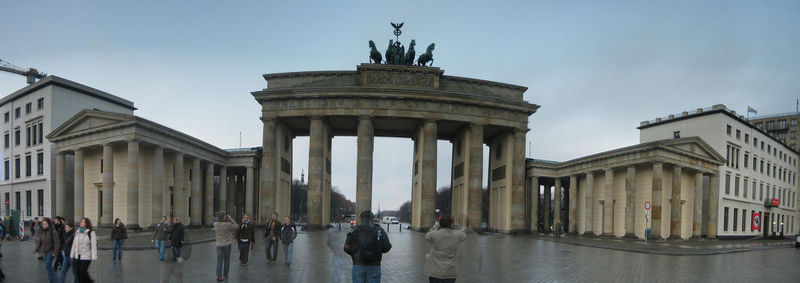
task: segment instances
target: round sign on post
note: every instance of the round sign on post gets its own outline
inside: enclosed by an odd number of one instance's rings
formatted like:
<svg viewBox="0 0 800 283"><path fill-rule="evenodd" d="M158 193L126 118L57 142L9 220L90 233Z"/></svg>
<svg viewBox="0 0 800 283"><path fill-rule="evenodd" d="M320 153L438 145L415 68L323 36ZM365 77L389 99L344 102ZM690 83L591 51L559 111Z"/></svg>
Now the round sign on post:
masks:
<svg viewBox="0 0 800 283"><path fill-rule="evenodd" d="M644 204L644 208L649 211L651 207L651 205L650 201L646 201Z"/></svg>
<svg viewBox="0 0 800 283"><path fill-rule="evenodd" d="M751 223L753 230L757 230L760 231L761 220L760 219L760 213L753 213L752 218L752 223Z"/></svg>

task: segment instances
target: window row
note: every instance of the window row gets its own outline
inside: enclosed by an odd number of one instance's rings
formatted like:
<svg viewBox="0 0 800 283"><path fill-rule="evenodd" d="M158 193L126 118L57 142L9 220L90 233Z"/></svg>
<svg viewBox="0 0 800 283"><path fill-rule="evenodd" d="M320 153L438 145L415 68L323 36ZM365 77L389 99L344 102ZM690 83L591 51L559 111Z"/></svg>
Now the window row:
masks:
<svg viewBox="0 0 800 283"><path fill-rule="evenodd" d="M723 231L727 232L731 230L736 232L740 226L742 232L747 232L748 223L752 223L754 215L759 215L761 223L759 229L755 229L752 224L748 226L750 232L757 231L761 231L765 230L771 233L780 233L782 232L793 233L795 226L795 220L793 215L787 215L758 211L749 211L753 214L748 215L748 210L744 209L734 208L724 207L723 218ZM741 215L739 212L741 209Z"/></svg>
<svg viewBox="0 0 800 283"><path fill-rule="evenodd" d="M42 121L36 121L27 124L25 134L26 146L30 147L38 144L42 144L44 140L44 129ZM22 133L20 128L16 128L14 131L14 145L19 146L21 142ZM11 133L7 132L4 135L4 148L8 149L10 147Z"/></svg>
<svg viewBox="0 0 800 283"><path fill-rule="evenodd" d="M754 135L752 144L755 148L759 148L763 151L767 152L767 154L771 154L776 157L792 166L797 166L797 160L781 150L778 149L778 146L773 146L772 144L766 143L763 140L759 142L758 137L757 139ZM732 125L726 125L726 132L728 136L732 136ZM749 134L745 133L744 136L744 144L750 144L750 138ZM737 129L735 138L738 140L741 140L741 130ZM785 133L783 133L783 140L785 143ZM793 137L796 136L796 132L793 133ZM757 127L761 123L756 123Z"/></svg>
<svg viewBox="0 0 800 283"><path fill-rule="evenodd" d="M797 193L792 191L789 189L780 188L777 186L760 182L755 179L751 180L746 177L743 178L739 175L732 176L729 172L725 177L724 190L725 195L730 195L747 199L769 202L774 198L777 198L783 206L790 208L796 208L797 204Z"/></svg>
<svg viewBox="0 0 800 283"><path fill-rule="evenodd" d="M37 192L37 216L44 216L44 189L40 189L35 192ZM26 205L25 210L25 214L22 216L34 216L32 213L32 192L32 190L25 191L25 201ZM4 201L5 215L10 215L11 205L11 201L10 199L11 193L7 192L4 195ZM22 210L21 203L22 200L21 195L22 192L18 191L15 194L15 210Z"/></svg>
<svg viewBox="0 0 800 283"><path fill-rule="evenodd" d="M44 152L36 152L36 173L38 177L44 175ZM32 177L32 164L33 166L32 157L31 153L24 156L25 165L24 163L25 177ZM21 163L21 159L18 155L14 160L13 168L15 179L20 179L23 167ZM11 173L12 167L11 160L5 159L3 165L4 172L3 178L5 181L10 180Z"/></svg>
<svg viewBox="0 0 800 283"><path fill-rule="evenodd" d="M41 110L44 109L44 98L41 98L37 99L37 110ZM28 103L26 104L25 105L25 113L26 115L31 113L32 111L32 103ZM21 114L21 107L18 107L14 109L14 115L15 119L20 118ZM10 111L8 111L4 113L4 122L7 123L10 121L10 115L11 115Z"/></svg>

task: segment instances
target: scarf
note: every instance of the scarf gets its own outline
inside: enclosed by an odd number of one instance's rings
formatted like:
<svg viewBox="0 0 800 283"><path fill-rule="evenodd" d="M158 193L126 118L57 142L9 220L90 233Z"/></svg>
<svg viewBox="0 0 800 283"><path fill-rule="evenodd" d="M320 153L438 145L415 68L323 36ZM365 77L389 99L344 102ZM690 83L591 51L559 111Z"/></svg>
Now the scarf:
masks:
<svg viewBox="0 0 800 283"><path fill-rule="evenodd" d="M81 227L78 228L80 233L85 233L86 229L87 228Z"/></svg>

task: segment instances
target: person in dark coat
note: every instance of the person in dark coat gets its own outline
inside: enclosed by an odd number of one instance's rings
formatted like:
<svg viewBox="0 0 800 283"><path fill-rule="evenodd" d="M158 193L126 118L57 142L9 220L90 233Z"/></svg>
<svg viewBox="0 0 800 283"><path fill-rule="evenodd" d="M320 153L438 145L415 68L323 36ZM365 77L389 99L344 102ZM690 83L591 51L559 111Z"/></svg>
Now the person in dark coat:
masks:
<svg viewBox="0 0 800 283"><path fill-rule="evenodd" d="M275 263L277 258L278 248L278 239L280 231L281 224L278 218L278 214L274 212L271 214L271 218L267 223L265 235L266 243L266 254L267 264Z"/></svg>
<svg viewBox="0 0 800 283"><path fill-rule="evenodd" d="M116 218L112 227L111 235L111 239L113 243L112 260L121 259L122 248L124 239L127 239L127 231L126 227L119 218Z"/></svg>
<svg viewBox="0 0 800 283"><path fill-rule="evenodd" d="M242 222L236 234L236 240L240 253L240 263L242 266L246 266L248 262L249 252L250 250L254 249L255 242L255 238L254 233L255 227L250 222L249 216L245 214L242 218Z"/></svg>
<svg viewBox="0 0 800 283"><path fill-rule="evenodd" d="M59 236L59 243L63 243L65 232L64 223L63 225L64 219L60 216L56 216L53 220L53 224ZM62 264L64 256L65 256L63 252L64 247L62 245L60 250L57 253L54 265L54 270L58 270L58 269Z"/></svg>
<svg viewBox="0 0 800 283"><path fill-rule="evenodd" d="M373 215L371 211L366 210L360 213L360 224L350 229L343 248L346 253L350 255L353 263L352 272L352 282L380 282L381 274L381 266L382 254L388 252L392 246L386 233L380 226L377 226L372 223Z"/></svg>
<svg viewBox="0 0 800 283"><path fill-rule="evenodd" d="M297 230L295 224L291 220L290 216L285 216L283 225L281 227L280 234L280 238L282 243L285 259L285 263L288 267L290 265L292 260L293 246L293 242L297 235Z"/></svg>
<svg viewBox="0 0 800 283"><path fill-rule="evenodd" d="M181 254L181 249L184 243L184 227L181 221L180 217L176 216L173 219L173 226L171 230L170 241L172 246L172 250L174 259L173 260L177 262L180 260L182 263Z"/></svg>
<svg viewBox="0 0 800 283"><path fill-rule="evenodd" d="M63 283L67 281L66 279L69 269L74 266L74 260L69 257L71 250L75 233L73 224L67 221L64 221L65 233L64 238L62 242L62 251L66 256L63 261L61 273L59 278L59 282ZM77 277L76 269L74 267L72 274L75 279L74 282L78 282Z"/></svg>
<svg viewBox="0 0 800 283"><path fill-rule="evenodd" d="M57 279L55 271L53 268L53 263L57 254L60 250L60 246L61 244L58 237L58 234L55 229L50 218L45 218L42 222L42 232L36 240L36 248L34 252L44 254L45 264L49 282L56 282Z"/></svg>

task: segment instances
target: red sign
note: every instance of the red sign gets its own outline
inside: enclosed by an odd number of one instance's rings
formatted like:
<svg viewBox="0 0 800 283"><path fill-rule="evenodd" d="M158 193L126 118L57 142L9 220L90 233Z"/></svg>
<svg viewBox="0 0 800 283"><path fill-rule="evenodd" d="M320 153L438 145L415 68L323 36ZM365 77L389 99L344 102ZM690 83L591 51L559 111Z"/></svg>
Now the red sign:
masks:
<svg viewBox="0 0 800 283"><path fill-rule="evenodd" d="M651 205L650 201L646 201L644 204L644 208L647 210L650 210L651 206Z"/></svg>
<svg viewBox="0 0 800 283"><path fill-rule="evenodd" d="M9 201L7 198L4 202L5 205L9 205Z"/></svg>
<svg viewBox="0 0 800 283"><path fill-rule="evenodd" d="M752 215L752 219L751 226L753 230L757 230L760 231L761 219L760 220L761 216L760 213L755 213L755 211Z"/></svg>
<svg viewBox="0 0 800 283"><path fill-rule="evenodd" d="M771 204L774 206L779 206L779 199L775 198L772 198Z"/></svg>

